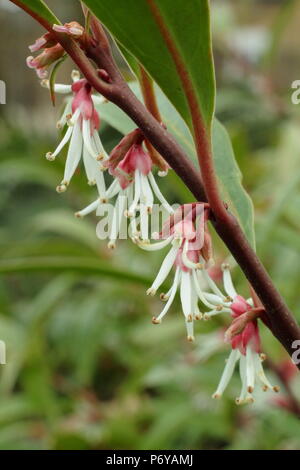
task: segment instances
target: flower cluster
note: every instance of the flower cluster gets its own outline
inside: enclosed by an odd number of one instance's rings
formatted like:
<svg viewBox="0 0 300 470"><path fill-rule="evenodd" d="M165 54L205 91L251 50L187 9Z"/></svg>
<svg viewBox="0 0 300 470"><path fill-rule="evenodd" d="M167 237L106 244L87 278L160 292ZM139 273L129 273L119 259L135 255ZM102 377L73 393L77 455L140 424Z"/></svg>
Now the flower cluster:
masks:
<svg viewBox="0 0 300 470"><path fill-rule="evenodd" d="M174 211L163 196L157 184L152 171L153 167L153 163L149 154L143 149L143 141L144 139L139 130L135 130L124 137L117 147L112 151L109 159L104 162L104 167L108 168L109 173L113 176L114 180L107 192L107 198L117 197L111 217L109 240L108 247L114 249L124 217L130 219L129 231L133 241L140 237L147 242L149 235L149 216L151 215L155 198L170 215ZM76 217L81 217L95 210L99 209L99 199L97 199L84 209L76 213Z"/></svg>
<svg viewBox="0 0 300 470"><path fill-rule="evenodd" d="M155 243L150 243L138 239L137 243L142 249L150 251L159 250L171 245L170 249L162 264L157 276L152 285L148 290L147 294L153 296L162 285L174 266L175 273L172 285L168 292L160 296L161 300L165 301L166 305L158 316L153 318L153 324L159 324L167 313L175 297L177 290L179 290L182 308L185 319L188 341L194 341L194 320L207 319L211 316L230 311L231 298L224 296L209 274L208 269L211 262L211 241L206 225L208 214L208 208L203 204L188 204L178 209L166 222L161 233L154 237L162 240ZM199 303L207 310L204 314L199 308ZM198 226L195 225L198 220Z"/></svg>
<svg viewBox="0 0 300 470"><path fill-rule="evenodd" d="M74 98L67 104L61 117L57 125L58 128L63 128L66 123L68 127L63 138L54 152L49 152L45 155L48 160L53 161L65 146L69 143L69 147L65 167L63 179L61 183L57 187L57 192L65 192L82 158L84 165L87 178L89 185L97 185L100 198L104 203L106 200L106 190L103 172L104 168L101 162L109 158L104 149L98 133L100 125L100 117L96 110L92 96L92 89L89 83L85 79L81 79L76 71L72 73L73 85L55 85L54 90L60 93L72 93ZM48 86L48 81L43 81L43 86Z"/></svg>
<svg viewBox="0 0 300 470"><path fill-rule="evenodd" d="M160 314L152 319L154 324L161 323L179 292L188 340L194 341L194 320L207 320L214 316L222 313L232 317L233 322L225 337L232 349L216 392L213 398L220 398L234 372L235 364L239 362L242 387L237 403L251 402L256 378L260 380L264 390L271 388L277 392L277 387L272 387L265 375L262 366L263 356L260 351L260 342L257 319L251 299L247 301L235 292L228 265L223 265L223 293L209 272L213 263L212 243L208 228L210 211L208 204L198 203L186 204L176 209L170 205L159 189L154 173L155 165L145 146L145 139L141 130L136 129L125 136L108 156L99 137L100 119L97 107L107 100L95 93L87 80L81 78L77 71L73 71L71 85L54 84L54 92L69 96L63 112L57 124L58 129L65 130L63 138L55 150L46 154L48 161L54 161L64 147L68 146L63 178L57 188L60 193L66 191L75 172L82 160L89 186L94 184L97 189L97 198L86 207L74 214L80 218L94 212L99 215L109 200L113 200L113 208L109 216L108 248L115 248L124 220L127 225L130 237L137 246L146 251L153 251L169 248L156 277L146 294L154 296L160 288L164 286L172 270L174 272L172 282L166 292L160 294L160 298L165 304ZM51 33L47 33L36 41L30 48L31 52L43 50L37 57L28 57L27 62L28 66L35 69L42 81L42 85L49 88L49 83L47 79L48 67L62 57L64 52ZM149 236L149 223L155 203L159 204L167 215L161 230L152 234L152 243ZM84 34L83 28L75 22L53 26L55 32L68 34L77 40ZM112 181L107 186L107 180Z"/></svg>

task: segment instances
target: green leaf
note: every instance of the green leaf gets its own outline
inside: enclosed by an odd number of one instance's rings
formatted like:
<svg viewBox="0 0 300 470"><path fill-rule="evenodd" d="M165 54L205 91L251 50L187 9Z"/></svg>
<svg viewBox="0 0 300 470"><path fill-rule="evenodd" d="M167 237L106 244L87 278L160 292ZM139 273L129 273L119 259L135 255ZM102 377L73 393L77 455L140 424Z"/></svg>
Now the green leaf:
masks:
<svg viewBox="0 0 300 470"><path fill-rule="evenodd" d="M17 5L26 10L24 11L29 11L29 10L35 15L52 24L60 24L60 21L58 19L45 3L43 0L22 0L24 1L19 1L18 0Z"/></svg>
<svg viewBox="0 0 300 470"><path fill-rule="evenodd" d="M254 216L253 205L251 199L245 190L242 185L242 175L236 162L230 138L224 126L215 118L213 126L213 147L214 161L223 199L229 206L229 210L237 217L244 231L246 236L253 247L255 247L254 220Z"/></svg>
<svg viewBox="0 0 300 470"><path fill-rule="evenodd" d="M204 122L209 129L214 109L215 88L213 62L211 51L210 24L208 0L195 0L191 3L184 0L134 0L121 1L117 0L85 0L86 4L111 32L115 39L139 61L165 93L192 130L192 124L191 117L185 91L174 61L166 41L166 34L169 38L176 55L176 59L181 63L180 68L192 85L192 89L197 103L201 111ZM161 19L161 28L158 24L154 8Z"/></svg>

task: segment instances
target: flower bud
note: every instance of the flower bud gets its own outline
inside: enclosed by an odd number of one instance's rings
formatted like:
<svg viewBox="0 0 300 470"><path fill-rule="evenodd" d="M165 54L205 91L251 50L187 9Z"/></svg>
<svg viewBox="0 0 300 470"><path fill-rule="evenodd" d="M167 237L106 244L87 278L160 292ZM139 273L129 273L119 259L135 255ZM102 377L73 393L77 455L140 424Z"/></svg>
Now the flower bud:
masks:
<svg viewBox="0 0 300 470"><path fill-rule="evenodd" d="M57 43L56 39L54 37L52 33L47 32L47 33L37 39L36 39L35 43L29 46L29 48L32 53L35 52L36 52L44 48L50 48L56 45Z"/></svg>
<svg viewBox="0 0 300 470"><path fill-rule="evenodd" d="M121 161L125 156L129 150L134 144L141 143L143 140L143 135L139 129L135 129L135 130L124 136L117 146L111 151L109 160L107 163L107 165L110 170L114 170Z"/></svg>
<svg viewBox="0 0 300 470"><path fill-rule="evenodd" d="M77 39L82 36L84 32L84 28L77 22L76 21L72 21L72 22L61 25L54 24L52 28L53 28L53 30L60 33L64 33L74 38L75 39Z"/></svg>
<svg viewBox="0 0 300 470"><path fill-rule="evenodd" d="M243 314L248 311L252 308L246 301L243 297L238 295L238 296L235 297L233 302L231 305L232 316L235 318Z"/></svg>
<svg viewBox="0 0 300 470"><path fill-rule="evenodd" d="M233 339L235 337L243 332L246 326L249 322L250 321L249 319L248 312L242 314L238 317L234 319L232 323L226 331L224 336L225 342L230 343Z"/></svg>
<svg viewBox="0 0 300 470"><path fill-rule="evenodd" d="M36 70L36 72L39 78L44 79L46 78L48 73L47 69L51 64L55 62L63 56L64 50L62 46L58 44L54 46L49 48L44 49L44 51L36 57L31 56L27 57L26 62L28 67Z"/></svg>

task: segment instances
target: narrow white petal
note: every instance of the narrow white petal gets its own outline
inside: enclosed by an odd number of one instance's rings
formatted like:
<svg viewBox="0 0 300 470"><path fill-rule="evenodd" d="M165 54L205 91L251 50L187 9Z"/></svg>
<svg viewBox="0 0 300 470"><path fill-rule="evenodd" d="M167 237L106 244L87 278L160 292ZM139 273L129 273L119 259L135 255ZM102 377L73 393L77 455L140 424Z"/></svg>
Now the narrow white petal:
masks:
<svg viewBox="0 0 300 470"><path fill-rule="evenodd" d="M107 153L104 148L102 144L102 142L99 135L97 131L95 130L93 134L94 145L96 149L98 154L98 158L100 158L104 160L104 161L108 159L109 158Z"/></svg>
<svg viewBox="0 0 300 470"><path fill-rule="evenodd" d="M96 161L91 157L86 147L87 146L83 146L83 161L85 169L85 170L89 184L95 184L96 182L96 174L101 171L100 170L98 165Z"/></svg>
<svg viewBox="0 0 300 470"><path fill-rule="evenodd" d="M118 216L119 198L118 198L116 202L115 206L113 210L113 215L111 225L111 229L109 237L110 241L114 243L116 240L118 236L119 231Z"/></svg>
<svg viewBox="0 0 300 470"><path fill-rule="evenodd" d="M63 138L59 144L56 149L52 154L51 152L51 157L54 159L60 152L63 148L69 141L72 135L73 129L74 128L68 128Z"/></svg>
<svg viewBox="0 0 300 470"><path fill-rule="evenodd" d="M75 112L71 117L71 118L67 120L68 125L72 127L72 126L76 126L75 125L78 120L80 116L80 110L78 107L75 111Z"/></svg>
<svg viewBox="0 0 300 470"><path fill-rule="evenodd" d="M194 269L202 269L204 265L203 265L200 263L195 263L190 260L187 255L187 254L189 243L188 241L185 241L183 249L182 258L182 260L184 264L187 268Z"/></svg>
<svg viewBox="0 0 300 470"><path fill-rule="evenodd" d="M137 219L134 217L130 219L129 228L129 234L130 236L137 245L141 248L141 245L139 245L140 240L139 238L140 234L137 228Z"/></svg>
<svg viewBox="0 0 300 470"><path fill-rule="evenodd" d="M226 363L225 367L216 391L213 396L215 398L219 398L221 397L229 382L233 374L235 367L236 363L240 356L240 352L236 349L235 349L231 351L231 352Z"/></svg>
<svg viewBox="0 0 300 470"><path fill-rule="evenodd" d="M237 295L237 293L233 285L229 267L226 265L224 266L223 267L223 280L224 288L228 296L230 296L233 300Z"/></svg>
<svg viewBox="0 0 300 470"><path fill-rule="evenodd" d="M187 336L188 341L194 341L194 323L192 318L192 321L185 321L186 326Z"/></svg>
<svg viewBox="0 0 300 470"><path fill-rule="evenodd" d="M122 222L124 215L124 210L127 202L126 197L124 194L120 193L118 197L113 211L113 215L111 225L111 232L109 237L112 244L113 243L114 245L114 243L117 239L119 235Z"/></svg>
<svg viewBox="0 0 300 470"><path fill-rule="evenodd" d="M203 294L208 301L216 306L222 305L223 303L223 299L220 297L218 295L203 291Z"/></svg>
<svg viewBox="0 0 300 470"><path fill-rule="evenodd" d="M62 129L67 123L67 116L69 116L72 112L72 99L66 99L66 103L60 119L58 121L56 126L58 129Z"/></svg>
<svg viewBox="0 0 300 470"><path fill-rule="evenodd" d="M147 176L141 174L141 201L150 209L152 209L153 204L154 200L153 194L148 180Z"/></svg>
<svg viewBox="0 0 300 470"><path fill-rule="evenodd" d="M170 272L175 261L177 255L178 249L174 247L172 247L168 254L166 256L160 268L156 278L147 293L151 295L154 295L159 287L160 287L167 277Z"/></svg>
<svg viewBox="0 0 300 470"><path fill-rule="evenodd" d="M213 280L212 280L207 271L205 269L201 272L203 277L212 291L217 295L224 301L225 297L221 291L217 286Z"/></svg>
<svg viewBox="0 0 300 470"><path fill-rule="evenodd" d="M203 319L206 320L207 320L212 317L223 313L231 313L231 311L232 310L223 308L221 309L216 309L215 307L215 309L205 313L203 316Z"/></svg>
<svg viewBox="0 0 300 470"><path fill-rule="evenodd" d="M197 276L197 272L194 270L192 270L192 273L194 284L195 289L200 300L205 306L213 310L215 309L215 305L214 305L207 301L207 300L203 293L200 285L199 280Z"/></svg>
<svg viewBox="0 0 300 470"><path fill-rule="evenodd" d="M170 244L173 239L173 235L166 239L159 242L153 243L145 243L141 241L137 240L137 242L140 248L144 249L146 251L156 251L164 248L168 245Z"/></svg>
<svg viewBox="0 0 300 470"><path fill-rule="evenodd" d="M198 320L202 319L203 315L200 311L198 305L198 296L196 291L194 287L193 279L191 277L192 293L192 300L193 314L193 318L197 320Z"/></svg>
<svg viewBox="0 0 300 470"><path fill-rule="evenodd" d="M134 184L130 184L125 190L127 194L128 202L128 203L129 208L132 203L134 198Z"/></svg>
<svg viewBox="0 0 300 470"><path fill-rule="evenodd" d="M181 280L180 293L181 301L183 312L186 318L188 318L193 315L193 307L192 303L193 298L192 289L192 280L191 275L189 272L185 272L183 271L181 275Z"/></svg>
<svg viewBox="0 0 300 470"><path fill-rule="evenodd" d="M112 198L118 194L122 190L117 179L115 179L107 190L106 195L108 199Z"/></svg>
<svg viewBox="0 0 300 470"><path fill-rule="evenodd" d="M75 214L78 217L83 217L92 212L96 211L100 203L99 198L98 199L94 201L86 207L80 211Z"/></svg>
<svg viewBox="0 0 300 470"><path fill-rule="evenodd" d="M249 393L252 393L254 389L255 377L255 370L253 358L253 354L254 354L251 347L247 345L246 352L246 371L247 385L247 389Z"/></svg>
<svg viewBox="0 0 300 470"><path fill-rule="evenodd" d="M265 390L271 388L269 389L274 389L274 388L267 378L264 372L261 360L259 354L253 354L254 364L255 372L258 379L263 383L264 387Z"/></svg>
<svg viewBox="0 0 300 470"><path fill-rule="evenodd" d="M82 122L82 131L84 144L86 147L91 156L96 160L97 160L98 155L94 148L93 147L93 141L91 135L90 120L83 119Z"/></svg>
<svg viewBox="0 0 300 470"><path fill-rule="evenodd" d="M127 202L127 196L122 193L120 193L118 197L119 202L118 221L118 229L120 233L122 223L125 219L123 218L125 217L124 214L126 208Z"/></svg>
<svg viewBox="0 0 300 470"><path fill-rule="evenodd" d="M54 87L54 92L57 93L63 94L67 94L72 92L72 88L71 85L61 84L55 84Z"/></svg>
<svg viewBox="0 0 300 470"><path fill-rule="evenodd" d="M104 177L103 172L99 171L98 172L96 175L96 181L97 187L100 197L103 201L106 201L107 198L105 181Z"/></svg>
<svg viewBox="0 0 300 470"><path fill-rule="evenodd" d="M160 314L156 319L157 322L160 322L164 316L165 316L173 302L177 291L178 285L180 278L180 272L179 268L177 268L175 274L174 280L172 286L170 290L170 294L167 302L165 306Z"/></svg>
<svg viewBox="0 0 300 470"><path fill-rule="evenodd" d="M84 152L83 154L85 167L89 182L97 184L98 189L101 199L105 200L107 198L105 181L104 176L102 171L102 165L94 158L90 154L86 146L84 144Z"/></svg>
<svg viewBox="0 0 300 470"><path fill-rule="evenodd" d="M79 120L77 121L74 128L71 140L65 165L64 178L64 182L69 183L79 163L81 157L82 151L82 137Z"/></svg>
<svg viewBox="0 0 300 470"><path fill-rule="evenodd" d="M240 375L242 383L242 387L240 395L236 400L236 403L240 405L246 403L254 402L253 401L253 399L250 393L248 392L247 387L247 369L246 358L245 356L241 354L240 359Z"/></svg>

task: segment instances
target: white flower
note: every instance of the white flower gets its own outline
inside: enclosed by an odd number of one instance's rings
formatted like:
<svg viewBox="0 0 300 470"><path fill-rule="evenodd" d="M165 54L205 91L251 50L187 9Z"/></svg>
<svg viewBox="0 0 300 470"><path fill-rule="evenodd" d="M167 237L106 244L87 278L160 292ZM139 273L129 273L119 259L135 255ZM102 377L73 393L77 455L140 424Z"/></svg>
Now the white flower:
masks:
<svg viewBox="0 0 300 470"><path fill-rule="evenodd" d="M108 247L114 249L120 232L124 217L130 219L129 232L134 242L139 237L146 242L149 238L149 216L151 215L155 199L157 200L168 214L172 214L174 211L163 196L156 182L152 172L152 161L149 155L143 148L141 143L135 143L130 146L122 160L114 162L114 150L109 159L105 164L115 179L106 192L107 200L116 197L116 201L113 210L110 214L109 225L111 228L109 235L109 240ZM76 213L76 217L82 217L94 211L99 212L101 202L98 198L84 209ZM128 135L122 140L131 139L132 135Z"/></svg>
<svg viewBox="0 0 300 470"><path fill-rule="evenodd" d="M100 121L99 116L94 105L94 99L92 93L92 89L86 79L80 79L78 72L72 72L73 85L56 84L54 87L55 92L64 94L73 93L73 98L67 102L62 116L57 125L58 128L63 128L67 123L68 127L64 136L60 143L54 152L48 152L45 157L52 162L65 146L69 144L63 179L61 183L57 188L57 192L64 192L69 184L82 157L89 185L97 185L99 195L102 201L107 201L105 183L103 173L104 168L101 162L106 160L108 157L101 142L98 132ZM42 81L43 86L49 86L49 81Z"/></svg>
<svg viewBox="0 0 300 470"><path fill-rule="evenodd" d="M236 404L250 403L254 401L253 395L256 381L260 382L264 391L271 389L277 393L280 388L271 385L265 374L261 363L265 359L265 355L260 353L261 349L260 338L257 319L250 316L248 312L253 312L253 303L252 299L246 300L237 294L233 286L228 265L223 265L223 277L225 290L232 296L233 300L230 307L232 316L235 322L239 319L241 319L242 330L237 329L236 334L232 334L228 339L231 345L232 349L228 359L219 384L216 391L213 395L213 398L220 398L227 386L233 374L236 364L239 363L239 368L242 385L241 393L236 400Z"/></svg>
<svg viewBox="0 0 300 470"><path fill-rule="evenodd" d="M232 299L224 295L211 278L206 268L207 263L203 255L205 252L204 240L200 241L194 224L189 217L178 222L175 214L175 224L171 220L169 235L164 240L151 244L141 240L137 240L138 245L144 250L151 251L162 249L169 245L173 245L165 258L155 279L151 287L148 289L147 294L153 296L166 280L173 267L175 267L175 274L172 285L168 292L160 296L161 300L166 301L166 305L158 316L153 318L153 323L157 324L161 322L171 306L178 290L180 294L181 303L186 325L188 340L193 342L194 338L194 320L203 318L206 319L214 315L225 312L230 313L230 304ZM204 315L199 309L198 305L199 301L208 310Z"/></svg>

